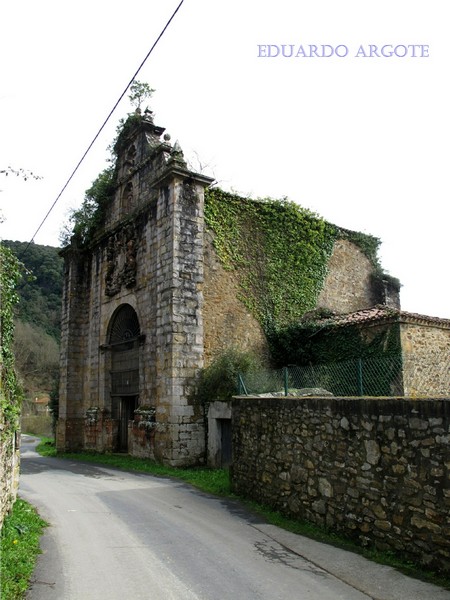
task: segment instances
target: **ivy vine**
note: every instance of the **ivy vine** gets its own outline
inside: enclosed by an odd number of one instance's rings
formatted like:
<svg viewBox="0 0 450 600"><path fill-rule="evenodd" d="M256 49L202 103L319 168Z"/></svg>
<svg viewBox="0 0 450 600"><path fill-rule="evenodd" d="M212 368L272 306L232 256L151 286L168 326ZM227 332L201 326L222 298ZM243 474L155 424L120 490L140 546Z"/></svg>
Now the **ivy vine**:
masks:
<svg viewBox="0 0 450 600"><path fill-rule="evenodd" d="M328 262L336 239L347 239L357 245L371 261L375 268L378 264L377 259L378 239L364 234L341 229L329 223L311 211L285 199L277 200L269 198L256 200L245 198L214 188L205 193L205 222L214 234L214 246L225 269L235 270L238 274L241 291L241 299L259 321L268 335L300 318L303 314L314 309L326 275Z"/></svg>
<svg viewBox="0 0 450 600"><path fill-rule="evenodd" d="M331 377L330 384L335 395L354 395L359 388L357 381L364 371L364 392L377 396L390 396L394 390L399 390L401 385L402 359L400 336L400 325L397 319L398 313L392 311L391 321L371 328L360 324L336 325L332 318L321 321L293 324L271 336L269 342L273 364L279 368L288 364L300 366L326 365L328 370L320 371L326 379Z"/></svg>
<svg viewBox="0 0 450 600"><path fill-rule="evenodd" d="M375 272L382 272L377 257L380 240L373 236L340 228L327 222L316 214L286 199L277 200L270 198L254 200L213 188L206 191L205 200L205 219L207 227L213 231L215 248L224 268L234 270L238 275L241 292L240 298L258 320L268 335L298 320L306 313L315 309L318 296L322 288L327 271L328 262L337 239L346 239L359 247L372 264Z"/></svg>
<svg viewBox="0 0 450 600"><path fill-rule="evenodd" d="M11 436L19 426L19 420L22 397L22 391L15 373L13 349L14 326L13 317L14 306L18 300L16 289L20 276L19 262L13 253L7 248L0 244L0 405L2 417L2 437Z"/></svg>
<svg viewBox="0 0 450 600"><path fill-rule="evenodd" d="M349 241L358 247L369 260L372 264L376 272L381 272L381 267L378 256L378 252L381 242L379 238L371 235L345 229L346 228L337 228L338 235L340 239L344 239Z"/></svg>

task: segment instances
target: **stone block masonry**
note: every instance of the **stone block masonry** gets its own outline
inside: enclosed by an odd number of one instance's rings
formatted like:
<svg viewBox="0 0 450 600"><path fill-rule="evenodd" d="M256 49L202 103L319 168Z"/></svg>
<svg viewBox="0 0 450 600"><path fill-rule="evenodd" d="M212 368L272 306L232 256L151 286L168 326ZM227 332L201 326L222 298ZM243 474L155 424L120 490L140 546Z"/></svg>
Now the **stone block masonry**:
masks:
<svg viewBox="0 0 450 600"><path fill-rule="evenodd" d="M450 574L450 399L413 400L402 398L336 398L276 399L240 397L233 400L232 409L233 461L231 478L233 491L279 510L288 516L306 520L334 530L354 539L364 546L395 552L417 564Z"/></svg>
<svg viewBox="0 0 450 600"><path fill-rule="evenodd" d="M204 361L203 303L204 203L204 188L212 183L212 179L188 170L179 145L171 146L166 138L160 139L164 129L154 125L152 116L135 116L124 129L119 140L114 186L105 212L87 241L73 237L70 245L62 251L65 261L65 280L62 317L60 409L57 430L57 447L61 450L91 449L101 452L122 451L177 466L199 464L205 461L205 437L202 407L192 404L191 392Z"/></svg>

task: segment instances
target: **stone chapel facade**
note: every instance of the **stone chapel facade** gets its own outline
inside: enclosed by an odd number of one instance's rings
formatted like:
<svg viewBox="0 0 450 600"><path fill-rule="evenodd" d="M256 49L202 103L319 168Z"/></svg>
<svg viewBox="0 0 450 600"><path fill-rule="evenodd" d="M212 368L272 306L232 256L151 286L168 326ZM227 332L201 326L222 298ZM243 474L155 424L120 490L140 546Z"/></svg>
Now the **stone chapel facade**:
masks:
<svg viewBox="0 0 450 600"><path fill-rule="evenodd" d="M237 284L230 272L223 269L214 250L211 233L204 228L204 192L213 179L188 169L178 142L172 146L162 127L155 126L151 113L146 111L142 117L133 120L119 138L115 194L104 220L87 248L79 248L74 240L63 252L65 264L62 317L60 404L56 446L61 450L93 449L100 452L121 451L137 456L148 457L175 466L202 464L205 460L207 442L203 407L193 404L191 393L199 371L217 351L230 347L266 352L265 337L256 320L238 299ZM373 266L358 248L345 239L335 244L319 305L342 313L368 308L381 302L390 303L370 284ZM398 306L398 296L394 296L393 303Z"/></svg>

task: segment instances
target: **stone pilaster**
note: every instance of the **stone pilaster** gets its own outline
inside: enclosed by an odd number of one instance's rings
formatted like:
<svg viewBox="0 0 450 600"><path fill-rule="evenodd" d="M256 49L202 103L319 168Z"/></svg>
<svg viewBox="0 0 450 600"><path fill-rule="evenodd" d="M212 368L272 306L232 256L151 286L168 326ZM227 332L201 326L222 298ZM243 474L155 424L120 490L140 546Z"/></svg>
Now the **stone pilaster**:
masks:
<svg viewBox="0 0 450 600"><path fill-rule="evenodd" d="M88 313L87 309L90 292L88 269L84 258L76 250L71 248L65 252L65 284L63 290L61 330L61 353L59 418L57 428L56 444L59 451L81 449L84 443L84 400L83 396L86 349L85 344L88 321Z"/></svg>
<svg viewBox="0 0 450 600"><path fill-rule="evenodd" d="M203 365L204 346L203 341L203 321L202 316L203 300L202 289L203 279L204 187L210 184L211 179L190 172L174 160L158 182L159 191L157 219L158 243L157 269L156 364L156 379L158 403L156 410L155 454L159 459L174 465L198 464L204 457L204 420L201 407L192 405L190 394L196 376Z"/></svg>

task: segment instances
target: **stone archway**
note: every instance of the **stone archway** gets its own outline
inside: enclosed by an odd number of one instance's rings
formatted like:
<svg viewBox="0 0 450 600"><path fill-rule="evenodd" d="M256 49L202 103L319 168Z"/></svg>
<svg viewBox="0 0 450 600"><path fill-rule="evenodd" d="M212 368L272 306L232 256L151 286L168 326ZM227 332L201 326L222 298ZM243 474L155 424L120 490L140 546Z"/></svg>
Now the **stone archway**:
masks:
<svg viewBox="0 0 450 600"><path fill-rule="evenodd" d="M118 421L118 431L116 449L122 452L128 452L128 430L130 421L134 419L134 411L137 407L139 394L139 352L140 326L136 311L128 304L124 304L117 309L111 319L108 332L108 347L111 353L110 362L111 368L109 372L112 410L112 417Z"/></svg>

